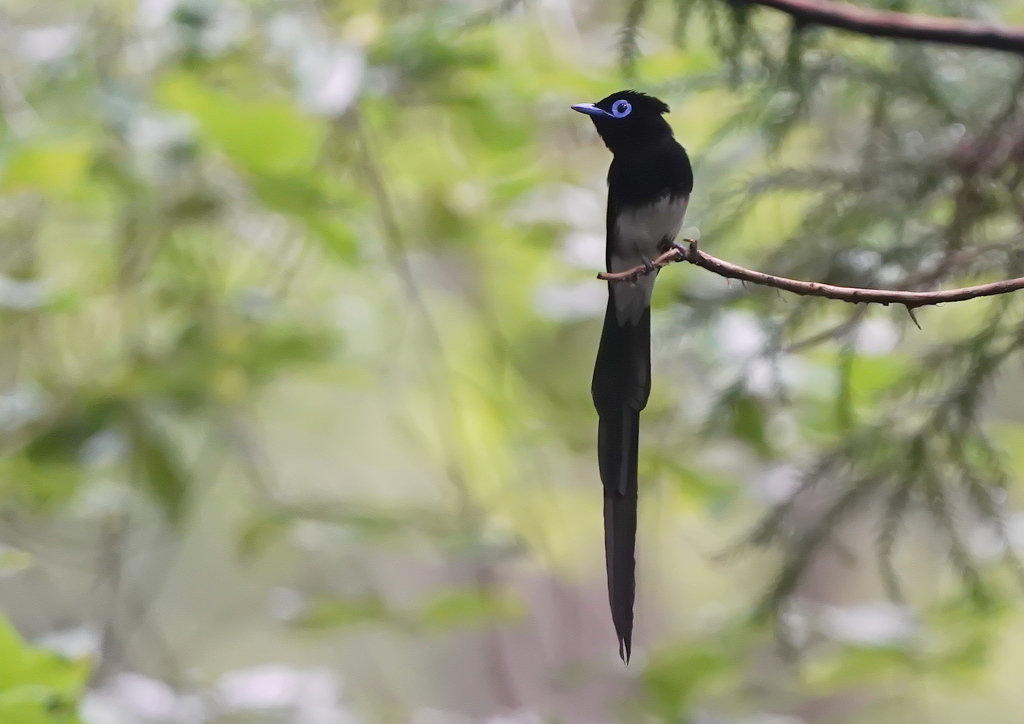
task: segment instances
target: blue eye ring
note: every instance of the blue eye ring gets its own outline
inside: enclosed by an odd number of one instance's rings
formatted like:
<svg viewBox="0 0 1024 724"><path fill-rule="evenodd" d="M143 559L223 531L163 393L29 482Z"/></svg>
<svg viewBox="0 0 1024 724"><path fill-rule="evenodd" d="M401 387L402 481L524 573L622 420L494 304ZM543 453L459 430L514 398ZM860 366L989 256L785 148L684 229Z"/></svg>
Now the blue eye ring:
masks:
<svg viewBox="0 0 1024 724"><path fill-rule="evenodd" d="M629 115L632 109L630 103L623 99L619 99L612 104L611 115L616 118L623 118Z"/></svg>

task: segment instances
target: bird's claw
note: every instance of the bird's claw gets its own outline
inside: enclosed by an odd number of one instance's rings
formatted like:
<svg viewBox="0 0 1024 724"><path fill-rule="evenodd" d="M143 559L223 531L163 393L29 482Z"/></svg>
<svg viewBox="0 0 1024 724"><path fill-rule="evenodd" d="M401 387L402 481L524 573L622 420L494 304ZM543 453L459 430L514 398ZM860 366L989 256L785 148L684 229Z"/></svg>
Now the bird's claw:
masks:
<svg viewBox="0 0 1024 724"><path fill-rule="evenodd" d="M683 244L673 241L670 246L679 253L683 259L688 259L692 256L696 256L698 249L698 239L685 239Z"/></svg>

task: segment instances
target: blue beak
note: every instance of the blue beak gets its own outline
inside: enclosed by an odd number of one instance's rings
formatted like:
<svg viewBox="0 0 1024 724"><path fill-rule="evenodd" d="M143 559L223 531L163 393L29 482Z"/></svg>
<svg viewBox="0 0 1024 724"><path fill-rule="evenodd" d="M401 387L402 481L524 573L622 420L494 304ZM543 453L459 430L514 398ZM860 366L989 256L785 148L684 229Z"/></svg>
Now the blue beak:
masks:
<svg viewBox="0 0 1024 724"><path fill-rule="evenodd" d="M591 103L584 103L582 104L571 105L571 108L576 111L582 113L593 116L609 116L612 115Z"/></svg>

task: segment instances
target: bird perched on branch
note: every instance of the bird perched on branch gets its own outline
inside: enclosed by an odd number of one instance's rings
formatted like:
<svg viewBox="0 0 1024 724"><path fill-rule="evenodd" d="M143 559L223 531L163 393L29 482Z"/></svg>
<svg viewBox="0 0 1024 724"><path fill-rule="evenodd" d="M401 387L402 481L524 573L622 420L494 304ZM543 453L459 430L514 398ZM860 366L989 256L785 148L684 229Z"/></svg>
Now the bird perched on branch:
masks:
<svg viewBox="0 0 1024 724"><path fill-rule="evenodd" d="M610 607L623 661L628 663L631 651L635 586L635 541L637 518L637 473L640 411L646 406L651 386L650 343L650 304L657 271L650 261L671 246L679 233L693 185L692 169L685 150L675 139L670 125L662 116L670 110L662 100L628 89L610 95L598 102L574 105L572 109L590 116L599 135L614 156L608 172L608 197L606 219L606 269L612 273L643 265L651 271L634 282L609 281L609 297L592 382L592 396L599 418L598 441L599 468L604 490L605 551Z"/></svg>

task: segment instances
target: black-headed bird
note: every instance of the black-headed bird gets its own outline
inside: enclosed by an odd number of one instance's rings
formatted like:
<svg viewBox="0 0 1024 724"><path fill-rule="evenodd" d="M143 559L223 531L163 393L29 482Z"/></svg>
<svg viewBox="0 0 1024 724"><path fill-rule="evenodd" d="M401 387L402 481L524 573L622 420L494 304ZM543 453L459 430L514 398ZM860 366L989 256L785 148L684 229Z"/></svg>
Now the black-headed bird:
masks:
<svg viewBox="0 0 1024 724"><path fill-rule="evenodd" d="M635 541L637 520L639 417L649 398L651 382L650 306L657 269L632 282L608 281L609 295L592 383L592 398L599 416L598 453L600 476L603 484L607 580L612 617L620 647L620 656L627 664L630 658L635 590ZM672 245L681 228L693 184L692 169L686 151L674 138L673 131L663 115L670 110L662 100L637 92L627 90L612 94L597 103L573 105L573 109L590 116L599 135L614 156L608 172L608 195L606 219L606 269L612 273L640 266L650 267L653 259Z"/></svg>

